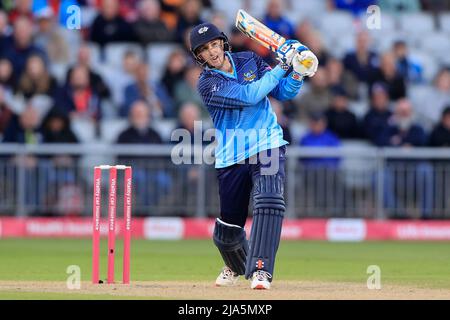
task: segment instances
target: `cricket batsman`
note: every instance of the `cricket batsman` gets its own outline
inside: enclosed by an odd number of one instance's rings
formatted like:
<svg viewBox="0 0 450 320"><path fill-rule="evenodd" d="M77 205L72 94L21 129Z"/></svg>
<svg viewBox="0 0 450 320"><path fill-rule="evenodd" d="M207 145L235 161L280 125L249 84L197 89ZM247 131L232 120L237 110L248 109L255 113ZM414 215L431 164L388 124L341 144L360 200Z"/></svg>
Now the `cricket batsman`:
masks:
<svg viewBox="0 0 450 320"><path fill-rule="evenodd" d="M294 40L287 40L276 53L279 64L272 69L262 58L252 52L231 53L227 36L211 23L204 23L193 28L190 34L191 51L195 59L204 69L199 79L198 90L211 117L216 131L215 165L219 185L220 207L220 218L216 218L213 239L225 263L224 267L216 280L216 286L231 286L236 284L240 274L251 280L251 289L270 289L274 271L275 259L279 244L285 208L284 193L285 171L285 151L287 142L283 138L282 130L272 109L268 96L282 101L294 98L302 87L304 76L314 76L318 65L317 57L306 47ZM253 222L248 242L244 228L248 213L250 195L253 203ZM307 68L300 63L304 58L310 62ZM277 170L263 170L273 166Z"/></svg>

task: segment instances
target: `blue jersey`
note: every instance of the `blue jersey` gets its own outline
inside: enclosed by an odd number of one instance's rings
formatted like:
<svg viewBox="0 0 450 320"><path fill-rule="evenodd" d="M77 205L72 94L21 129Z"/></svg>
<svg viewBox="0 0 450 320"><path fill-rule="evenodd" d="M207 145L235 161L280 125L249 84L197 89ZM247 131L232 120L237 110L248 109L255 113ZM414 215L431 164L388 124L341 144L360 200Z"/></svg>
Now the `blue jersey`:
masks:
<svg viewBox="0 0 450 320"><path fill-rule="evenodd" d="M267 96L270 95L276 99L282 101L292 99L299 91L303 83L302 79L294 72L285 78L285 71L279 66L272 68L264 62L262 58L251 52L227 53L233 68L233 75L219 70L206 68L199 77L198 90L211 117L216 130L216 140L217 144L215 152L216 161L215 168L221 168L230 166L253 156L262 151L283 146L289 143L283 140L283 133Z"/></svg>

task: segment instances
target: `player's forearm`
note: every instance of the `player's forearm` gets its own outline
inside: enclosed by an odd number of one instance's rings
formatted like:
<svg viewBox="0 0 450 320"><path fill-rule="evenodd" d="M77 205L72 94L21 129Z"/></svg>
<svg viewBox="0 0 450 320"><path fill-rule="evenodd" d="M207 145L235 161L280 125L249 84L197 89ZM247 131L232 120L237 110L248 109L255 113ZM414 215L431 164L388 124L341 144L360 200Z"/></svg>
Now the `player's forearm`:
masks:
<svg viewBox="0 0 450 320"><path fill-rule="evenodd" d="M301 88L303 84L303 78L295 72L291 72L288 77L282 79L279 83L271 93L274 98L280 101L284 101L293 99L297 95Z"/></svg>

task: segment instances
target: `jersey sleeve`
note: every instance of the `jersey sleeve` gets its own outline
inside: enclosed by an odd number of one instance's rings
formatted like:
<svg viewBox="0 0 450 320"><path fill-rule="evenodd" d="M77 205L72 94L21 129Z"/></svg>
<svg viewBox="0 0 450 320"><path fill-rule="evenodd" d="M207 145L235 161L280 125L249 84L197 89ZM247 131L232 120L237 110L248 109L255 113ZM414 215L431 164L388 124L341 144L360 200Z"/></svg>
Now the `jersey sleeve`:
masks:
<svg viewBox="0 0 450 320"><path fill-rule="evenodd" d="M199 79L198 90L204 102L205 106L216 108L240 108L255 105L267 96L278 84L286 72L281 67L277 67L267 72L258 80L248 84L243 85L232 79L224 79L223 77L215 76L206 76Z"/></svg>
<svg viewBox="0 0 450 320"><path fill-rule="evenodd" d="M280 101L283 101L293 99L297 95L301 88L303 84L303 80L301 76L296 72L292 71L288 76L280 80L278 84L270 93L271 96ZM260 57L254 54L254 58L256 59L258 68L258 73L260 77L262 77L271 70L271 67Z"/></svg>

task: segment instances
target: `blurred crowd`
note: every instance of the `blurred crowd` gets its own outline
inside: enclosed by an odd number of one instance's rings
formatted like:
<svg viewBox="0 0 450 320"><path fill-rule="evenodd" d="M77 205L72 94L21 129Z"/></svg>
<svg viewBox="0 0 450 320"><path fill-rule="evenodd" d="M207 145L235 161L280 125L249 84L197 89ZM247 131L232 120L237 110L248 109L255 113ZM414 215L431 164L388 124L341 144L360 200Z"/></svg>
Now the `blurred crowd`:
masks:
<svg viewBox="0 0 450 320"><path fill-rule="evenodd" d="M144 127L159 119L183 122L184 107L194 105L200 110L198 118L209 119L196 90L196 84L202 68L194 63L188 49L187 35L191 27L206 20L212 21L228 34L233 51L256 50L270 65L277 63L271 53L247 38L234 28L232 16L219 1L203 0L33 0L2 1L0 3L0 136L3 142L31 143L48 142L77 143L77 136L71 132L71 121L82 118L98 126L103 119L119 118L129 119L130 125L136 129L135 136L128 134L121 142L154 142L154 134L139 135ZM378 4L384 14L427 14L434 24L431 32L446 35L446 42L450 42L450 32L443 25L449 20L439 19L449 8L449 1L387 0L344 1L340 0L316 1L316 6L324 6L326 12L314 18L302 16L298 9L306 0L269 0L261 1L239 0L238 4L248 9L264 5L260 18L266 25L287 38L295 38L308 46L318 55L321 64L316 76L307 81L301 94L294 100L282 105L274 101L279 120L286 132L287 139L306 145L334 145L345 139L364 139L378 146L450 146L450 73L447 59L417 59L410 53L411 41L397 36L382 50L374 40L374 33L365 28L367 6ZM346 32L353 37L345 52L339 44L349 38L327 40L327 20L333 13L351 13L351 28ZM148 124L134 124L132 109L144 105L149 109ZM80 29L71 29L70 5L81 7ZM48 126L49 118L60 118L61 126ZM288 131L293 124L309 130L292 133ZM153 66L162 66L157 75L153 75ZM335 26L336 30L344 28L341 24ZM378 34L390 31L381 29ZM57 129L66 133L57 134Z"/></svg>
<svg viewBox="0 0 450 320"><path fill-rule="evenodd" d="M191 58L187 36L192 26L209 20L227 33L233 51L253 50L273 66L276 62L274 55L232 27L237 9L246 9L269 27L287 38L298 39L319 56L320 66L316 75L306 81L300 95L293 100L283 103L273 100L272 104L287 140L295 145L337 147L344 141L357 139L378 146L410 147L428 146L437 147L450 146L450 1L444 0L190 0L0 0L0 142L5 143L80 143L92 140L84 138L85 130L75 130L75 123L86 122L94 127L94 139L102 139L101 125L109 120L123 120L126 124L110 141L120 143L164 143L169 141L156 124L170 123L171 128L185 128L192 132L194 120L210 120L195 87L202 69ZM381 8L381 29L370 30L366 25L368 7L375 4ZM74 8L80 8L79 20Z"/></svg>

